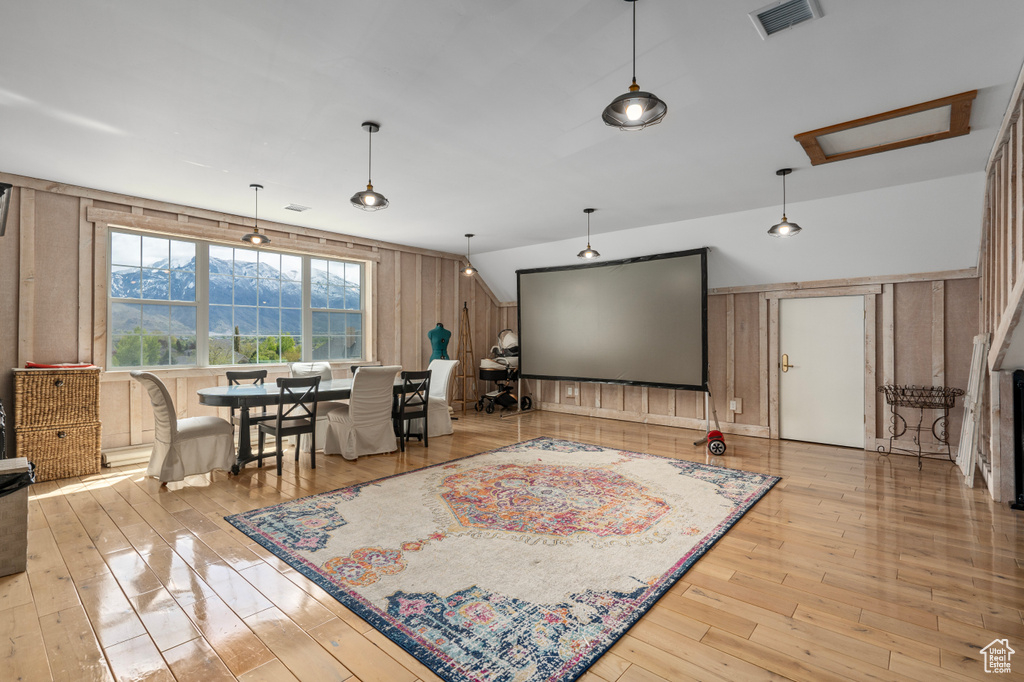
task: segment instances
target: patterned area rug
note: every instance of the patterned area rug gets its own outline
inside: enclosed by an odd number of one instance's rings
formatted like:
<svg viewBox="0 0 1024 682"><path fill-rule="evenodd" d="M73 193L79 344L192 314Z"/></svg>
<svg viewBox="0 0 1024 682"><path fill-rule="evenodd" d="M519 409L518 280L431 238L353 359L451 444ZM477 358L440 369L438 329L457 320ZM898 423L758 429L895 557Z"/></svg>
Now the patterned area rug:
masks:
<svg viewBox="0 0 1024 682"><path fill-rule="evenodd" d="M228 517L228 521L329 592L447 681L482 680L507 682L568 681L576 679L629 629L715 541L778 481L776 477L566 441L539 438L484 453L355 486Z"/></svg>

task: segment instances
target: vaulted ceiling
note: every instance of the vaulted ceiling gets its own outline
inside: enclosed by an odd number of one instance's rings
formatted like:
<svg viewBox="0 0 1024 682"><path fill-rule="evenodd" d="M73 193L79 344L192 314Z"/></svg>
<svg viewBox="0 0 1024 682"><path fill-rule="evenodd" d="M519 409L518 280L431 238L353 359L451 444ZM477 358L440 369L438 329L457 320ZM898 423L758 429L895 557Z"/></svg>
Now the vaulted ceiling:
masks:
<svg viewBox="0 0 1024 682"><path fill-rule="evenodd" d="M229 0L158 3L117 0L38 0L5 6L0 52L0 170L243 215L253 213L252 182L261 183L260 218L453 252L465 251L464 232L477 233L473 252L500 250L580 236L585 227L583 207L597 206L594 234L778 205L781 191L775 169L790 166L789 200L804 201L980 171L984 167L1024 56L1024 4L1016 0L856 0L819 0L825 17L762 40L746 14L765 5L765 0L640 0L637 4L637 80L669 104L663 123L636 134L605 127L600 111L630 84L632 4L618 0L461 0L353 2ZM793 135L805 131L977 88L969 136L814 168ZM367 134L359 125L366 119L381 123L373 142L373 184L392 204L385 212L365 213L352 209L348 198L367 184ZM301 214L283 210L291 202L313 208Z"/></svg>

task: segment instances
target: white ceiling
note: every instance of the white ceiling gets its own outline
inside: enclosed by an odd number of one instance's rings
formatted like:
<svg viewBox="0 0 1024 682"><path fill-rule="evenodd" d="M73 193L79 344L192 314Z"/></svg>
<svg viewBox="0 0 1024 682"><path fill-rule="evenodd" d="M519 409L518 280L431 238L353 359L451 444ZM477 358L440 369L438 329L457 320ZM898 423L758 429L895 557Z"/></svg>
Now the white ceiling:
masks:
<svg viewBox="0 0 1024 682"><path fill-rule="evenodd" d="M131 0L37 0L6 3L0 30L0 170L248 216L254 205L249 183L261 182L260 218L453 252L465 252L464 232L475 232L474 254L583 236L586 206L598 207L591 224L595 234L779 205L778 167L795 168L788 181L789 201L805 201L980 171L984 166L1021 65L1024 4L1018 0L819 0L825 17L762 41L747 16L767 0L641 0L637 5L637 80L669 104L664 123L639 133L620 132L601 123L601 110L630 84L631 4L620 0L375 0L361 3L318 0L180 0L174 3ZM813 168L793 134L977 88L970 136ZM366 119L382 124L373 144L373 186L392 201L386 211L366 214L349 206L349 197L367 184ZM314 207L303 214L282 210L290 202Z"/></svg>

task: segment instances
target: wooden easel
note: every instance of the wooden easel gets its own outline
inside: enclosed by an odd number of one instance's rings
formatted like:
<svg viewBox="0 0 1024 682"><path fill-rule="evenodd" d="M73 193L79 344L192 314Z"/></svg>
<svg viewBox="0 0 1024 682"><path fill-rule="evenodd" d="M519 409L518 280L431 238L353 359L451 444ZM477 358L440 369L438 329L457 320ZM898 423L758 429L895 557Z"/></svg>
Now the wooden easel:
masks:
<svg viewBox="0 0 1024 682"><path fill-rule="evenodd" d="M473 392L475 396L475 367L470 326L469 312L465 301L461 313L459 334L456 357L459 362L456 372L455 393L452 403L461 403L463 413L467 410L467 404L475 402L475 397L471 397L467 387L468 382L473 381Z"/></svg>

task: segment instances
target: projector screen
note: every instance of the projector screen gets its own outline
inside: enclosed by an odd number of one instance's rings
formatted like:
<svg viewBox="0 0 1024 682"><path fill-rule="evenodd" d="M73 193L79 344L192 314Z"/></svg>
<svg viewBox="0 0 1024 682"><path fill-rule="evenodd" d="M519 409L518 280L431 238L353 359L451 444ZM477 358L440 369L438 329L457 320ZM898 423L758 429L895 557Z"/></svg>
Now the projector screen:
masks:
<svg viewBox="0 0 1024 682"><path fill-rule="evenodd" d="M520 360L520 373L526 378L614 383L706 391L707 343L707 248L607 262L517 271Z"/></svg>

